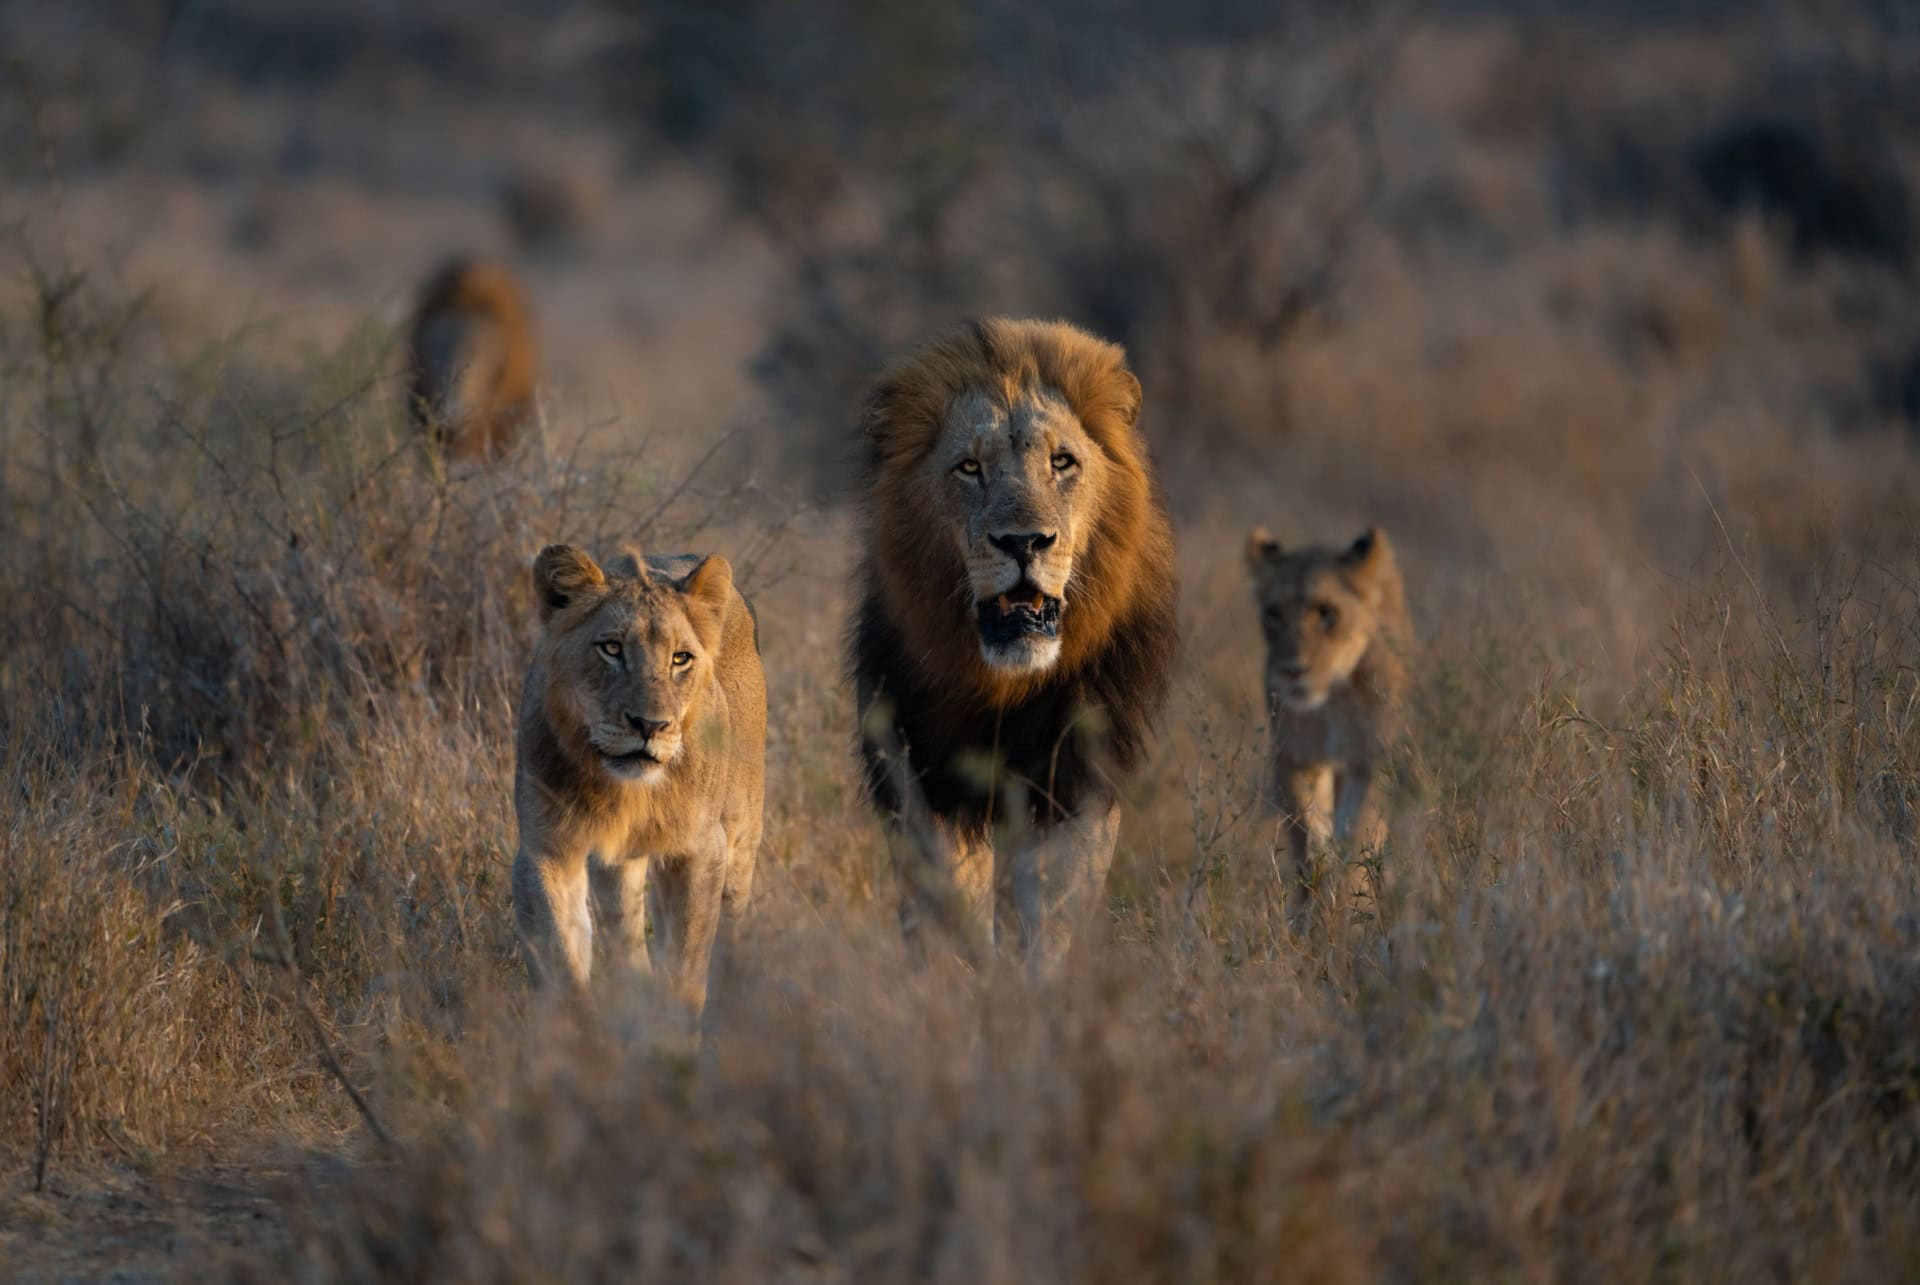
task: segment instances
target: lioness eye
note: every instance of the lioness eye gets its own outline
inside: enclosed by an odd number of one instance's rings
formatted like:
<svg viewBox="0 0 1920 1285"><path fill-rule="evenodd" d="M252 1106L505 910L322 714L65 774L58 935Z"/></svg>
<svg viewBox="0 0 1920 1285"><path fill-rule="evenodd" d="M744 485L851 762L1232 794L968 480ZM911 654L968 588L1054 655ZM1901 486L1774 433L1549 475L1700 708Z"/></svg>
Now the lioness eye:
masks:
<svg viewBox="0 0 1920 1285"><path fill-rule="evenodd" d="M672 663L675 668L681 668L687 666L692 662L693 658L692 653L685 651L678 651L672 655Z"/></svg>
<svg viewBox="0 0 1920 1285"><path fill-rule="evenodd" d="M622 644L616 640L605 640L597 644L599 651L608 658L617 659L622 655Z"/></svg>
<svg viewBox="0 0 1920 1285"><path fill-rule="evenodd" d="M1323 627L1331 629L1337 626L1339 615L1337 608L1330 604L1319 604L1316 609Z"/></svg>
<svg viewBox="0 0 1920 1285"><path fill-rule="evenodd" d="M1076 462L1075 458L1069 453L1062 451L1054 454L1051 458L1052 468L1056 471L1065 471L1073 467Z"/></svg>
<svg viewBox="0 0 1920 1285"><path fill-rule="evenodd" d="M981 474L981 466L978 460L968 458L961 461L956 467L956 471L965 476L976 477Z"/></svg>

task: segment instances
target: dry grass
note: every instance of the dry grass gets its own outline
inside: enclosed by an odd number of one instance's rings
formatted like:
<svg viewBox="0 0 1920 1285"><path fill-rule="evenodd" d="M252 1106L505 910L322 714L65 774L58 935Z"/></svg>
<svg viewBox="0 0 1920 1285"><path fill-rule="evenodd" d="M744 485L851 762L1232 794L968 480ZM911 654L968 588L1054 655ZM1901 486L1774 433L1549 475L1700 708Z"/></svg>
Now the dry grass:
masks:
<svg viewBox="0 0 1920 1285"><path fill-rule="evenodd" d="M1824 484L1771 510L1666 484L1686 448L1642 425L1659 467L1556 474L1545 444L1506 465L1563 489L1556 539L1614 539L1618 511L1657 521L1615 564L1669 550L1674 577L1594 583L1579 556L1554 575L1537 552L1485 555L1498 574L1462 570L1445 544L1498 529L1473 505L1419 535L1421 461L1492 445L1398 423L1409 458L1384 466L1326 453L1328 484L1402 501L1426 634L1414 736L1392 781L1394 829L1378 916L1287 924L1270 825L1251 804L1260 743L1236 528L1202 515L1188 523L1188 671L1163 753L1142 782L1110 900L1108 943L1056 990L903 966L876 836L855 791L833 641L843 601L810 576L769 584L761 604L775 703L767 878L698 1053L660 1034L641 995L584 1027L527 1008L506 907L510 714L525 624L515 553L582 518L571 487L634 480L642 513L695 500L690 525L754 529L698 488L526 461L520 480L456 478L386 437L384 398L326 363L292 386L257 382L236 356L217 376L163 363L118 387L97 464L37 434L13 443L0 916L0 1075L23 1182L102 1153L161 1167L207 1142L265 1130L355 1157L353 1169L291 1192L289 1266L304 1279L1198 1279L1438 1277L1884 1277L1920 1263L1920 921L1912 860L1920 770L1916 551L1897 537L1898 499L1830 527L1822 493L1904 495L1872 472L1916 466L1869 441L1841 447ZM196 380L233 405L277 396L285 435L185 400ZM1634 653L1609 652L1579 603L1636 609ZM1789 477L1795 443L1761 438L1732 466ZM357 1088L393 1150L379 1147L330 1064ZM842 558L830 529L808 545Z"/></svg>
<svg viewBox="0 0 1920 1285"><path fill-rule="evenodd" d="M704 422L648 442L567 402L537 451L500 474L446 468L408 439L387 374L392 337L371 324L328 350L296 352L269 333L212 340L89 262L17 255L0 321L0 1240L110 1164L159 1181L207 1162L297 1170L276 1196L278 1237L231 1251L226 1266L252 1280L1875 1280L1920 1275L1920 460L1848 387L1912 314L1914 285L1876 266L1801 260L1762 222L1709 238L1656 222L1555 221L1525 99L1650 94L1643 80L1563 83L1529 40L1437 25L1404 42L1396 100L1441 139L1415 158L1384 137L1391 182L1340 259L1337 289L1270 344L1186 301L1143 330L1178 391L1148 380L1146 419L1179 521L1186 651L1163 741L1133 788L1101 937L1056 987L904 961L880 836L859 795L839 652L852 556L840 516L809 514L748 481L772 434L709 451ZM617 536L728 553L758 603L770 685L768 827L754 912L717 982L705 1042L691 1050L636 992L585 1021L529 1003L509 916L511 729L529 631L524 566L543 541ZM1292 541L1350 536L1374 519L1393 532L1421 635L1411 732L1386 785L1391 828L1376 911L1288 922L1273 821L1258 810L1257 630L1239 550L1254 520ZM1153 252L1178 258L1193 212L1159 224L1150 195L1126 219ZM913 287L882 323L937 329L949 297ZM1047 301L1086 266L1040 237ZM856 226L849 262L832 284L873 284ZM775 338L795 326L796 295L761 320ZM1748 83L1729 45L1711 92ZM1697 68L1703 50L1675 36L1663 57ZM1471 226L1452 241L1425 201Z"/></svg>

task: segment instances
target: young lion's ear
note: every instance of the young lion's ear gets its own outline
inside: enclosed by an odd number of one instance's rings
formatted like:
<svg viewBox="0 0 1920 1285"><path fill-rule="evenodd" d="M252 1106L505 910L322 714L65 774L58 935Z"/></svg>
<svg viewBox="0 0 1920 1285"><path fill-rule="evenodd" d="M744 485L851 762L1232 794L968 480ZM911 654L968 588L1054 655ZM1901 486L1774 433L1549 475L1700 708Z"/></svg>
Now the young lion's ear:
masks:
<svg viewBox="0 0 1920 1285"><path fill-rule="evenodd" d="M723 617L728 599L732 592L732 572L729 562L718 554L705 557L681 582L680 589L688 597L707 606L718 619Z"/></svg>
<svg viewBox="0 0 1920 1285"><path fill-rule="evenodd" d="M1265 560L1279 557L1282 552L1282 544L1263 526L1255 526L1249 534L1246 547L1246 554L1249 564L1256 568Z"/></svg>
<svg viewBox="0 0 1920 1285"><path fill-rule="evenodd" d="M1384 531L1377 525L1371 527L1352 544L1341 558L1352 581L1362 586L1370 587L1378 575L1393 565L1394 555Z"/></svg>
<svg viewBox="0 0 1920 1285"><path fill-rule="evenodd" d="M532 572L535 591L543 622L556 612L603 588L607 582L601 569L585 551L570 545L550 545L543 549L534 561Z"/></svg>

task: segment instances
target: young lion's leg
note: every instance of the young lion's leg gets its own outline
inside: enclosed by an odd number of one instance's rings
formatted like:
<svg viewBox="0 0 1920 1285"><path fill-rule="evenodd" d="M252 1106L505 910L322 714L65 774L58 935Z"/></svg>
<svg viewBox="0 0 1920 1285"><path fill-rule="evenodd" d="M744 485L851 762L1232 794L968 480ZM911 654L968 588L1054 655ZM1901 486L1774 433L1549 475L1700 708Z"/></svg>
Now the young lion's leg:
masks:
<svg viewBox="0 0 1920 1285"><path fill-rule="evenodd" d="M577 988L585 988L591 969L592 929L588 906L588 881L585 854L570 859L536 856L523 849L517 854L512 873L512 893L517 929L526 962L536 986L563 980Z"/></svg>
<svg viewBox="0 0 1920 1285"><path fill-rule="evenodd" d="M1334 787L1333 839L1341 860L1347 862L1347 888L1352 897L1371 899L1374 893L1370 863L1377 861L1384 838L1385 825L1373 798L1373 773L1371 767L1348 767L1336 774Z"/></svg>
<svg viewBox="0 0 1920 1285"><path fill-rule="evenodd" d="M1036 978L1055 975L1066 960L1074 932L1088 921L1103 891L1119 831L1120 807L1117 801L1102 807L1097 804L1033 836L1013 855L1012 888L1021 955Z"/></svg>
<svg viewBox="0 0 1920 1285"><path fill-rule="evenodd" d="M1315 826L1324 822L1322 796L1326 788L1327 769L1316 765L1305 766L1282 762L1276 766L1273 784L1274 801L1287 845L1293 885L1288 900L1302 906L1312 892L1313 876L1310 848Z"/></svg>
<svg viewBox="0 0 1920 1285"><path fill-rule="evenodd" d="M590 867L590 883L597 928L597 943L627 970L650 972L648 941L647 895L650 860L645 854L611 861L594 861Z"/></svg>

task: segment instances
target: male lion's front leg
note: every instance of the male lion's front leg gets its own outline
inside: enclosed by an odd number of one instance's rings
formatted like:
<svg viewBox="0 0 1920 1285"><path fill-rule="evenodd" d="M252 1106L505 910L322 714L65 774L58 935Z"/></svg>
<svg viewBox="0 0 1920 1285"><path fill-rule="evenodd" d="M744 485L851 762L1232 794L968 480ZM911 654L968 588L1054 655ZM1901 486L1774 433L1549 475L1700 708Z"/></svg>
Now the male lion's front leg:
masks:
<svg viewBox="0 0 1920 1285"><path fill-rule="evenodd" d="M656 875L661 915L660 946L674 990L696 1020L704 1008L710 963L721 917L727 870L728 845L723 828L716 823L699 847L683 855L661 861Z"/></svg>
<svg viewBox="0 0 1920 1285"><path fill-rule="evenodd" d="M976 965L984 961L992 944L992 851L984 839L970 839L948 823L928 818L922 825L910 828L902 817L887 827L887 844L895 876L902 933L910 952L924 961L930 932L950 937L964 959Z"/></svg>
<svg viewBox="0 0 1920 1285"><path fill-rule="evenodd" d="M1120 805L1116 800L1103 808L1096 804L1086 811L1054 825L1022 844L1013 856L1012 887L1021 955L1036 978L1056 974L1066 959L1074 932L1087 921L1103 890L1119 833Z"/></svg>
<svg viewBox="0 0 1920 1285"><path fill-rule="evenodd" d="M546 986L561 978L577 989L585 988L591 969L592 929L588 906L588 874L585 854L567 858L539 856L522 849L516 856L511 881L516 923L524 957L535 985Z"/></svg>

